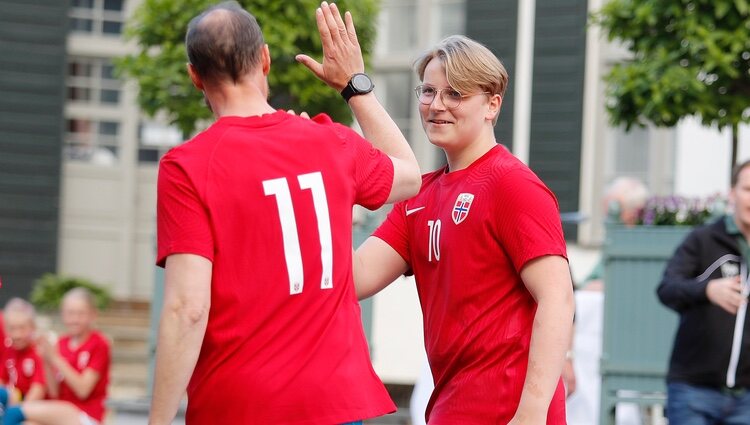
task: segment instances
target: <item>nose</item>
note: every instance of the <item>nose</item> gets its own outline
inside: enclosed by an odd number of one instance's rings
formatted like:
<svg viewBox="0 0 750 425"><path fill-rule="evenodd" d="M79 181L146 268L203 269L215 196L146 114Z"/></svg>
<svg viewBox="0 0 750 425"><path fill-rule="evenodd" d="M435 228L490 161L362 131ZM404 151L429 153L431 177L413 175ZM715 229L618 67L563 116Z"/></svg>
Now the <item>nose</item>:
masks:
<svg viewBox="0 0 750 425"><path fill-rule="evenodd" d="M442 100L442 91L439 91L434 97L432 102L431 102L429 107L431 110L444 111L447 109L444 104Z"/></svg>

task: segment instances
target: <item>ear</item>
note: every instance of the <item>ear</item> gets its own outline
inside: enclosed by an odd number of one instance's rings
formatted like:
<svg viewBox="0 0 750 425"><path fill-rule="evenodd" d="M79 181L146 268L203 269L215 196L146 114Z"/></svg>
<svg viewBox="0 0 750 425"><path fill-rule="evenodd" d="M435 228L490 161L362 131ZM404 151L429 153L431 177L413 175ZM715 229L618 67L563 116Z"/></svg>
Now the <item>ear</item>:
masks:
<svg viewBox="0 0 750 425"><path fill-rule="evenodd" d="M204 86L201 78L197 73L196 69L195 68L191 63L187 63L186 65L187 71L191 79L193 84L198 90L203 91L204 91Z"/></svg>
<svg viewBox="0 0 750 425"><path fill-rule="evenodd" d="M488 110L485 116L485 119L491 121L495 120L495 118L499 113L501 108L502 102L502 98L498 93L489 97L488 106Z"/></svg>
<svg viewBox="0 0 750 425"><path fill-rule="evenodd" d="M262 71L264 76L266 76L270 73L271 60L269 48L265 43L262 49L261 60L261 65Z"/></svg>

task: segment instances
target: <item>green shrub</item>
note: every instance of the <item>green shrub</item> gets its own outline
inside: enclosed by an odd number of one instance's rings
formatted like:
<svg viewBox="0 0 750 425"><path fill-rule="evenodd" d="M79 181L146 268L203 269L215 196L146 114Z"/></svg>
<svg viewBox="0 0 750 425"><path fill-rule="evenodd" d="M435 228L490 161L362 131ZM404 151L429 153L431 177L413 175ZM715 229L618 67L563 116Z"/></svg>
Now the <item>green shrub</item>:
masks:
<svg viewBox="0 0 750 425"><path fill-rule="evenodd" d="M106 308L109 304L112 298L109 290L86 279L74 277L63 276L51 273L46 273L36 280L30 295L30 302L39 309L49 311L58 309L65 293L71 289L78 287L83 287L89 290L94 297L97 308L101 310Z"/></svg>

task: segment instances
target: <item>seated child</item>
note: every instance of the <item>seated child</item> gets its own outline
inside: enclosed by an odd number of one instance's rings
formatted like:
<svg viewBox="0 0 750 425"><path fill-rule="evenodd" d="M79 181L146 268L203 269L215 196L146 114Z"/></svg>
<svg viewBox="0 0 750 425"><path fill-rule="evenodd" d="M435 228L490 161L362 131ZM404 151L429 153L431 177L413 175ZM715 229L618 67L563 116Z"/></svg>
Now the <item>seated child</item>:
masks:
<svg viewBox="0 0 750 425"><path fill-rule="evenodd" d="M52 372L47 377L48 395L55 400L29 401L7 408L3 420L3 425L15 425L27 421L40 425L98 425L102 421L105 411L106 390L109 378L110 358L110 349L108 339L92 327L96 316L96 308L92 294L84 288L79 287L68 291L63 298L61 306L61 315L67 334L60 338L56 347L44 337L38 339L37 348L45 363L45 367Z"/></svg>
<svg viewBox="0 0 750 425"><path fill-rule="evenodd" d="M37 353L33 344L36 328L34 307L26 301L19 298L12 298L6 305L4 310L5 314L4 328L8 337L5 348L0 358L0 381L5 387L0 389L0 401L10 398L10 404L16 404L22 400L30 401L43 399L45 394L45 375L43 362Z"/></svg>

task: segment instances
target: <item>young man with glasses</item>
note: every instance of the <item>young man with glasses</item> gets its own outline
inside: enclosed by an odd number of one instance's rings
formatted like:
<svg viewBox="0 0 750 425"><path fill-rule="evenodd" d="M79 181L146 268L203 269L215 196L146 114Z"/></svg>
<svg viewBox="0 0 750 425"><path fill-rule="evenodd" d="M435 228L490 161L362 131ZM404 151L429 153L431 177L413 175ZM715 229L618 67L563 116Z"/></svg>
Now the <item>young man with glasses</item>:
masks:
<svg viewBox="0 0 750 425"><path fill-rule="evenodd" d="M430 142L444 150L448 166L423 176L421 192L410 200L396 204L381 227L356 251L354 269L358 297L363 298L377 293L402 273L414 273L424 317L425 343L435 385L426 413L429 425L465 424L565 424L565 394L561 374L572 331L574 303L571 280L557 202L553 194L528 167L495 141L494 130L509 77L499 60L484 46L463 36L450 36L416 61L416 70L422 82L416 89L422 123Z"/></svg>

